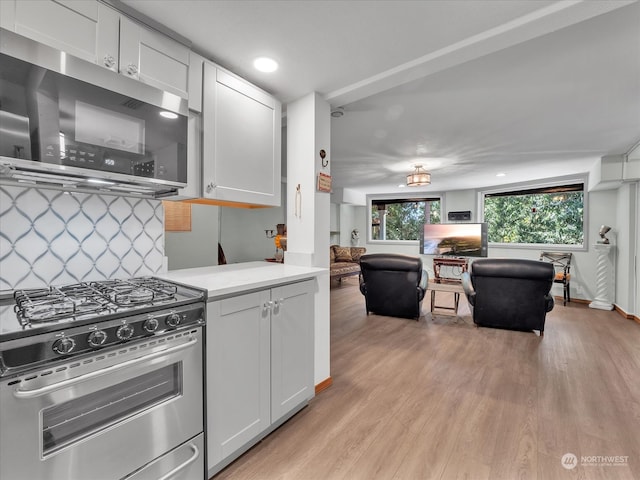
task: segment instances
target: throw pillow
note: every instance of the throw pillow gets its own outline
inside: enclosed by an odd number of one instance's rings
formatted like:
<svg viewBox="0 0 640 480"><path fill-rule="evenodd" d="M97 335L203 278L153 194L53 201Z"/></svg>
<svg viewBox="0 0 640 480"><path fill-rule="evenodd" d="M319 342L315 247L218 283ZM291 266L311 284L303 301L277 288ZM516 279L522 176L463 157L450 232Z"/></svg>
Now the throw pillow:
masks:
<svg viewBox="0 0 640 480"><path fill-rule="evenodd" d="M351 254L350 247L339 247L339 246L334 248L335 254L335 261L338 262L352 262L352 258Z"/></svg>
<svg viewBox="0 0 640 480"><path fill-rule="evenodd" d="M366 248L364 247L352 247L351 249L351 253L352 261L355 262L359 263L360 261L361 256L366 252Z"/></svg>

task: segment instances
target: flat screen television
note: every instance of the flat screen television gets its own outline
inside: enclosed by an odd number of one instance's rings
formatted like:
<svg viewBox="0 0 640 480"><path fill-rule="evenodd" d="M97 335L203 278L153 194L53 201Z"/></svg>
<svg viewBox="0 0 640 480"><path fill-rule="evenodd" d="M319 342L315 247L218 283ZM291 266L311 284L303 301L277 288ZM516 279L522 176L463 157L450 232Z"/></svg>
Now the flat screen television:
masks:
<svg viewBox="0 0 640 480"><path fill-rule="evenodd" d="M487 223L460 223L446 224L425 224L423 228L421 243L421 254L430 255L462 257L487 257L488 252Z"/></svg>

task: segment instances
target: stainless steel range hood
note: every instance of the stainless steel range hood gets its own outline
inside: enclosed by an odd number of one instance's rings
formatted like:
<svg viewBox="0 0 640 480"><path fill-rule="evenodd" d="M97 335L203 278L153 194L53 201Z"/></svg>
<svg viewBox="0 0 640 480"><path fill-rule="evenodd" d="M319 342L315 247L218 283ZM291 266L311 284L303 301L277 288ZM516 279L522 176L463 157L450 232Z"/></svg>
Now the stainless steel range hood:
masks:
<svg viewBox="0 0 640 480"><path fill-rule="evenodd" d="M130 176L57 165L51 165L27 160L23 160L6 157L0 157L0 184L17 185L28 187L40 187L88 193L102 192L117 195L128 195L157 198L161 198L176 195L179 187L167 184L151 179L136 179L132 181Z"/></svg>
<svg viewBox="0 0 640 480"><path fill-rule="evenodd" d="M3 60L0 70L0 137L0 183L42 187L82 192L97 192L159 198L178 194L178 189L186 186L187 100L180 97L26 38L0 28L0 50ZM173 120L158 119L168 112L173 112Z"/></svg>

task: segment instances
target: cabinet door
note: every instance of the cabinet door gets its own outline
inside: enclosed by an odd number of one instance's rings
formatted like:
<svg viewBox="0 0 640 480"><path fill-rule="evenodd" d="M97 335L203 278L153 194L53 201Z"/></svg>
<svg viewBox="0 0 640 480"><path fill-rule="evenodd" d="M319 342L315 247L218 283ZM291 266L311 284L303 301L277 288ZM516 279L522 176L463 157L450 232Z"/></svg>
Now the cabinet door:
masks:
<svg viewBox="0 0 640 480"><path fill-rule="evenodd" d="M171 199L189 199L201 197L202 183L201 163L202 145L202 124L201 115L191 110L190 109L188 119L187 157L187 186L179 190L179 194Z"/></svg>
<svg viewBox="0 0 640 480"><path fill-rule="evenodd" d="M204 57L194 52L190 52L189 57L189 63L188 94L189 96L188 101L189 109L198 112L202 112L202 100L203 78L203 73Z"/></svg>
<svg viewBox="0 0 640 480"><path fill-rule="evenodd" d="M208 464L209 470L269 427L270 423L270 353L270 316L269 291L263 291L212 302L207 305L207 400Z"/></svg>
<svg viewBox="0 0 640 480"><path fill-rule="evenodd" d="M281 126L280 102L248 83L205 62L204 69L203 106L203 193L205 197L228 201L274 206L280 205L281 137Z"/></svg>
<svg viewBox="0 0 640 480"><path fill-rule="evenodd" d="M113 10L95 1L79 0L30 0L28 1L16 1L13 11L13 30L17 33L85 60L103 65L105 56L112 56L111 68L115 69L117 64L118 24L119 15ZM7 20L3 20L3 26L10 27L4 24Z"/></svg>
<svg viewBox="0 0 640 480"><path fill-rule="evenodd" d="M271 325L272 344L271 349L271 372L272 380L271 403L271 415L273 424L302 403L312 398L315 394L314 381L314 323L313 280L300 283L274 288L272 290L273 311Z"/></svg>
<svg viewBox="0 0 640 480"><path fill-rule="evenodd" d="M183 98L188 98L189 51L187 47L158 32L153 31L123 16L120 20L120 73L161 89L175 94Z"/></svg>

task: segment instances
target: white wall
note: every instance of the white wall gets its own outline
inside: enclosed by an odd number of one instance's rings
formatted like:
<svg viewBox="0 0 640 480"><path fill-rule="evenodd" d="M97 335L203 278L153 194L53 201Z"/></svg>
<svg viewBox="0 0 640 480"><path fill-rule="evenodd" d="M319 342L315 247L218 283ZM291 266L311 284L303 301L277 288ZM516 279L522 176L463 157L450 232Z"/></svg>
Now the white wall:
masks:
<svg viewBox="0 0 640 480"><path fill-rule="evenodd" d="M355 212L358 207L352 205L344 204L340 206L340 245L345 246L352 246L351 232L355 229L358 229L360 238L359 242L359 246L363 246L365 241L366 231L364 231L356 224L355 217Z"/></svg>
<svg viewBox="0 0 640 480"><path fill-rule="evenodd" d="M165 236L165 254L168 258L169 270L202 266L217 265L217 244L221 243L227 262L234 263L262 260L273 257L275 252L274 240L266 237L265 230L276 230L276 225L285 221L286 202L284 192L286 187L283 183L282 207L275 207L251 209L213 206L196 204L192 204L192 232L167 232Z"/></svg>
<svg viewBox="0 0 640 480"><path fill-rule="evenodd" d="M285 223L286 201L286 184L282 184L282 206L276 207L249 209L225 207L220 208L220 242L223 248L228 263L236 263L261 260L274 257L275 252L274 240L266 237L265 230L276 230L276 224Z"/></svg>
<svg viewBox="0 0 640 480"><path fill-rule="evenodd" d="M636 209L637 201L637 182L624 184L618 189L615 220L609 220L614 236L608 235L615 245L615 254L618 259L615 275L616 281L615 303L623 310L628 313L636 311L636 300L638 296L638 285L636 279L636 270L635 259L637 244L638 213Z"/></svg>
<svg viewBox="0 0 640 480"><path fill-rule="evenodd" d="M218 253L217 245L219 237L218 228L220 207L206 205L192 204L192 230L187 232L165 232L165 254L168 258L168 269L172 270L195 267L217 265Z"/></svg>
<svg viewBox="0 0 640 480"><path fill-rule="evenodd" d="M633 261L635 265L635 290L632 294L634 297L634 307L633 312L638 317L640 317L640 182L635 182L636 190L636 225L635 244Z"/></svg>
<svg viewBox="0 0 640 480"><path fill-rule="evenodd" d="M289 206L287 213L287 224L290 238L285 262L295 265L322 267L329 268L330 193L316 191L316 180L319 172L330 174L331 157L330 146L330 106L319 94L313 92L287 105L287 199ZM315 305L314 354L314 378L316 385L330 377L329 298L329 277L328 272L317 278L317 289L314 296ZM324 149L329 160L324 167L318 153Z"/></svg>
<svg viewBox="0 0 640 480"><path fill-rule="evenodd" d="M330 203L330 217L329 226L330 234L330 245L339 244L341 240L340 227L340 211L341 205L334 203Z"/></svg>
<svg viewBox="0 0 640 480"><path fill-rule="evenodd" d="M443 208L444 206L442 222L444 223L448 222L447 216L449 212L456 211L471 211L471 218L470 222L477 222L479 221L477 213L477 195L475 190L462 190L460 191L450 192L443 194Z"/></svg>

